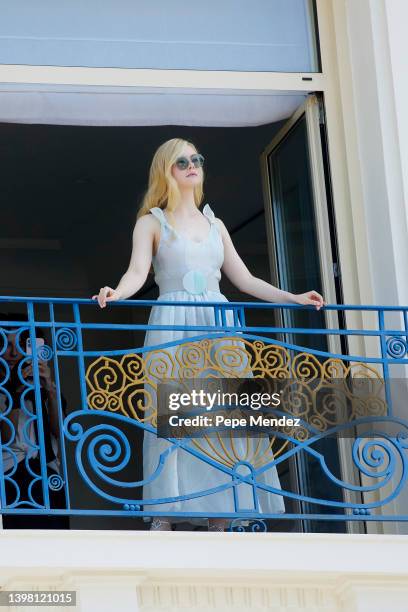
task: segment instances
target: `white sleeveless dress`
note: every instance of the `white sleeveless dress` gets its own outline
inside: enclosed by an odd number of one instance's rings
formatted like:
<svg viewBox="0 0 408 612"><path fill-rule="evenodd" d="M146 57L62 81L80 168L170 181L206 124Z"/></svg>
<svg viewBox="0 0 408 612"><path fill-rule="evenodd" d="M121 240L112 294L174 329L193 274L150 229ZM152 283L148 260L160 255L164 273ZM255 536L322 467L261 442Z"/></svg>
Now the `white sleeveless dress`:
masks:
<svg viewBox="0 0 408 612"><path fill-rule="evenodd" d="M207 203L202 210L209 223L208 234L203 241L197 242L180 235L168 222L162 209L155 207L150 211L161 223L161 235L157 252L152 261L156 280L160 290L158 301L190 301L194 307L176 306L152 306L148 325L215 326L214 308L198 306L204 301L229 302L219 290L219 283L224 256L223 241L213 212ZM174 498L206 491L232 482L231 476L180 448L166 453L173 444L145 430L143 448L143 468L145 480L161 472L143 486L144 510L158 512L187 512L213 513L236 512L233 488L191 499L158 504L148 503L159 499ZM211 448L200 437L192 447L197 451L197 443L204 455L220 461L223 466L233 470L234 460L245 459L251 462L251 453L246 436L233 439L233 450L229 441L224 439L221 445L213 439ZM252 486L239 484L239 507L270 514L285 512L284 500L281 495L258 490L258 506L254 506ZM158 384L162 378L189 377L181 374L180 367L168 360L168 353L174 355L180 346L166 349L167 353L162 360L152 353L142 354L147 363L147 375ZM203 331L148 330L145 337L144 346L149 348L165 343L207 333ZM268 449L269 439L256 440L249 439L255 457L260 465L273 459L272 451ZM280 490L280 483L275 466L259 474L258 481ZM185 520L201 525L206 519L173 517L171 521ZM231 311L226 311L227 325L233 325L233 315ZM145 384L145 392L150 393L155 401L155 392L151 385ZM227 376L218 372L206 372L205 376ZM159 468L161 456L165 453L164 467ZM199 360L199 350L193 359ZM238 339L234 345L243 344ZM253 376L250 371L245 377Z"/></svg>

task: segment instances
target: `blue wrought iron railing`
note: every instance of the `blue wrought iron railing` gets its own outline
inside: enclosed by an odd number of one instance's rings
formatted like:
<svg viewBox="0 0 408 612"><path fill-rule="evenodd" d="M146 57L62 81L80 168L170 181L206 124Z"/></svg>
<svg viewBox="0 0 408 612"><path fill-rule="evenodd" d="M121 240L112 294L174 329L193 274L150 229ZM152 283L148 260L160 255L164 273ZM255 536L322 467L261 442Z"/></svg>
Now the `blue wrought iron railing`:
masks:
<svg viewBox="0 0 408 612"><path fill-rule="evenodd" d="M90 300L3 297L1 309L19 313L0 316L0 405L0 499L2 516L24 514L150 517L159 515L191 520L224 516L234 528L244 520L263 530L268 520L335 521L408 521L408 508L404 508L408 445L408 422L404 401L405 368L408 363L408 307L329 305L317 314L312 307L255 302L178 302L130 300L113 303L103 312ZM294 380L302 384L311 406L322 384L327 392L331 384L347 402L347 420L336 421L329 407L307 419L296 401L289 412L301 415L301 430L274 430L271 435L244 445L241 440L187 438L156 439L156 393L161 380L175 378L249 377ZM203 308L211 311L213 325L148 325L145 312L152 306ZM177 496L169 496L166 481L177 478L175 457L190 457L183 467L199 466L196 478L184 479L183 489ZM277 311L321 317L316 327L270 325L270 320ZM360 317L364 326L346 329L332 324L339 313ZM171 340L154 345L143 345L146 331L171 333ZM156 448L148 462L142 448L150 434L150 449ZM362 380L369 384L362 393L358 385ZM159 496L154 482L164 483ZM202 466L213 476L206 481ZM223 509L216 499L227 500Z"/></svg>

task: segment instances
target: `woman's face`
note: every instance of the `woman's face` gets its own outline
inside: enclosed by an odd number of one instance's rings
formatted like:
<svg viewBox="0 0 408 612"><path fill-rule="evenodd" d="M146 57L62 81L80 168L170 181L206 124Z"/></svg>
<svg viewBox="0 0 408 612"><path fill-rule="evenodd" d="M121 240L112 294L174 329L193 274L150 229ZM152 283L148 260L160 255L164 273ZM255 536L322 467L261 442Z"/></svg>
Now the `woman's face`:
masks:
<svg viewBox="0 0 408 612"><path fill-rule="evenodd" d="M181 169L174 163L171 170L172 175L177 182L180 189L184 189L188 187L194 187L202 182L203 178L203 171L201 166L196 168L191 160L191 156L197 154L197 152L191 145L185 145L178 157L186 157L189 161L189 166L185 169Z"/></svg>

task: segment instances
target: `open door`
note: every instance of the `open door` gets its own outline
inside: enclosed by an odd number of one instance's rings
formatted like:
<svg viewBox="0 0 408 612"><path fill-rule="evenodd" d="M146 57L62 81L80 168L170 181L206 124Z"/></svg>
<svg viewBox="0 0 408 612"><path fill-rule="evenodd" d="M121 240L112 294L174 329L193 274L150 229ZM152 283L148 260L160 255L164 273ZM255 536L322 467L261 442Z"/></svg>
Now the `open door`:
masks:
<svg viewBox="0 0 408 612"><path fill-rule="evenodd" d="M321 293L327 303L342 303L342 297L334 218L332 209L325 134L323 102L312 94L284 125L261 155L261 162L271 276L271 282L282 289L295 293L302 293L313 289ZM311 328L343 328L343 321L336 310L318 311L310 309L295 309L283 311L276 310L276 325L280 327ZM322 490L321 481L315 473L315 460L305 456L291 464L292 484L300 494L323 499L339 495L334 486L332 491ZM350 457L349 440L326 438L321 441L321 451L330 461L332 469L350 482L354 481ZM279 336L282 341L309 348L337 353L348 353L341 336L335 335L296 333L286 333ZM333 522L304 521L302 528L306 531L343 531L347 528L344 522ZM322 508L306 502L299 502L298 512L321 513Z"/></svg>
<svg viewBox="0 0 408 612"><path fill-rule="evenodd" d="M321 123L323 119L323 104L314 95L308 97L306 101L288 120L262 154L261 158L271 277L271 282L288 291L300 293L313 288L322 293L327 303L338 303L340 290L339 265L336 249L334 222L329 213L328 198L321 137ZM318 321L322 318L312 311L286 311L278 323L286 326L307 327L319 327ZM314 338L315 347L337 351L340 347L336 338ZM338 321L336 311L326 311L325 316L328 325L337 327ZM303 338L292 336L291 340L300 344Z"/></svg>

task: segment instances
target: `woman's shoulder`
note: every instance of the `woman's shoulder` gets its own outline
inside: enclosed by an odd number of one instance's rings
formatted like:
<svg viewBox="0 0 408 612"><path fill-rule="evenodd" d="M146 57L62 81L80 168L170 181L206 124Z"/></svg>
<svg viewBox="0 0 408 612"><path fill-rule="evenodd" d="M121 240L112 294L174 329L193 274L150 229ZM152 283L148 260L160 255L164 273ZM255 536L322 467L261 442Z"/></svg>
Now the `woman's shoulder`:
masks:
<svg viewBox="0 0 408 612"><path fill-rule="evenodd" d="M136 223L136 227L146 229L152 228L153 229L157 227L160 223L160 214L157 213L156 210L161 210L156 208L149 211L149 212L142 215L137 218Z"/></svg>
<svg viewBox="0 0 408 612"><path fill-rule="evenodd" d="M152 214L147 213L138 217L135 224L133 231L133 242L144 241L146 238L156 240L160 234L160 223L159 219Z"/></svg>
<svg viewBox="0 0 408 612"><path fill-rule="evenodd" d="M225 224L223 222L221 218L217 217L214 218L214 223L217 227L221 235L223 235L226 230Z"/></svg>

